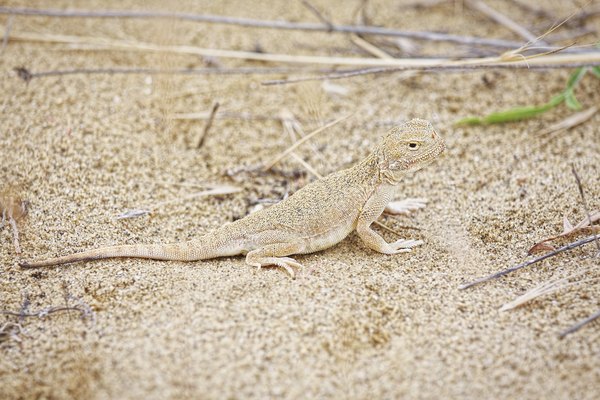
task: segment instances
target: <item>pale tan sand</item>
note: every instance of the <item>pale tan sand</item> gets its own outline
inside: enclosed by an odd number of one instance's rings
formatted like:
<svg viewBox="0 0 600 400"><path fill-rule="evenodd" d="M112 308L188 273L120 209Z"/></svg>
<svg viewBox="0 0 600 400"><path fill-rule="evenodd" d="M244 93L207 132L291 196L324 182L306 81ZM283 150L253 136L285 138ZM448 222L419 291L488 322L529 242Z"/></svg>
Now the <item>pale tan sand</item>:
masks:
<svg viewBox="0 0 600 400"><path fill-rule="evenodd" d="M239 257L187 264L137 260L108 260L34 271L19 270L9 228L0 231L0 308L18 311L27 295L30 311L81 302L93 308L95 320L81 320L76 313L24 319L20 343L11 338L0 343L0 397L8 399L261 398L422 398L591 399L600 397L600 331L596 323L561 341L556 334L599 309L600 290L596 283L546 296L512 312L499 313L498 308L539 283L597 265L593 246L584 247L468 291L456 290L461 283L522 261L533 242L560 231L563 214L576 221L584 216L569 163L575 161L587 191L590 209L600 208L600 115L543 145L534 133L568 115L564 105L536 120L499 126L454 128L456 118L512 106L544 102L564 87L568 72L475 72L467 74L427 74L405 81L396 75L357 78L334 82L350 91L347 96L326 94L319 83L279 87L260 87L261 77L176 76L168 77L83 75L33 80L26 86L11 70L21 65L36 71L77 67L120 66L202 67L204 61L196 57L116 52L77 52L60 45L11 42L0 58L0 184L17 183L31 204L29 216L20 224L23 258L39 258L116 243L152 243L186 240L246 214L257 199L277 199L312 180L292 158L278 166L279 174L250 173L291 143L278 121L215 121L200 151L193 146L204 122L166 122L160 117L171 113L206 112L216 100L224 111L276 116L285 108L301 119L307 132L328 121L352 112L356 115L312 140L322 159L306 145L297 152L322 174L340 169L363 157L383 135L390 121L418 117L431 119L449 144L444 158L406 181L398 196L429 197L431 206L411 217L384 220L408 238L423 238L427 243L411 253L390 257L367 250L355 235L330 250L297 258L312 271L293 281L278 269L253 270ZM17 18L13 21L13 30L84 35L246 50L259 43L265 51L358 56L347 37L165 21ZM491 37L518 38L457 2L422 10L403 9L395 2L372 1L371 13L374 23L406 29L432 30ZM177 10L270 19L315 20L300 2L230 2L220 6L189 1L177 5ZM245 191L235 195L195 200L163 207L150 217L116 221L120 212L183 196L199 189L179 184L239 184ZM164 9L160 2L26 2L33 7L138 8ZM356 3L313 1L337 22L349 22ZM600 102L600 80L589 76L582 84L577 98L588 107ZM532 19L506 2L488 1L523 24ZM559 17L575 10L569 2L544 2ZM452 53L452 45L424 45L427 54ZM243 65L240 61L219 60L225 66ZM19 322L19 318L2 316L0 322ZM421 231L402 229L400 225L416 225Z"/></svg>

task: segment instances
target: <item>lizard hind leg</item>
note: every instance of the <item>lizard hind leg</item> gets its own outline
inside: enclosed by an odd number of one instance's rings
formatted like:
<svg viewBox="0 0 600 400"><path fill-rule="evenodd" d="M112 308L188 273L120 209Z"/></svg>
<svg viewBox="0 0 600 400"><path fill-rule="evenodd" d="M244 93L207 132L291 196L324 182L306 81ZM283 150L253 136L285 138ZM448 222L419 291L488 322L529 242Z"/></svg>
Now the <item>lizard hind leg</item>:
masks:
<svg viewBox="0 0 600 400"><path fill-rule="evenodd" d="M302 244L293 242L270 244L251 251L246 255L246 264L260 268L263 266L275 265L285 269L288 274L294 279L296 273L294 268L303 268L303 265L299 263L294 259L286 256L301 252L304 246Z"/></svg>

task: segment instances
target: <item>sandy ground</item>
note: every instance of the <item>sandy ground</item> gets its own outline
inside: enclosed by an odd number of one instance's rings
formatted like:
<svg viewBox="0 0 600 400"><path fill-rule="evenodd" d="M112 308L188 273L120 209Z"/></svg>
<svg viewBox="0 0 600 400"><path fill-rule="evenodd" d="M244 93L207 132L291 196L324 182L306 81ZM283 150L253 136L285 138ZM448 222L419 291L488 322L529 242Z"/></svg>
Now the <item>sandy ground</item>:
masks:
<svg viewBox="0 0 600 400"><path fill-rule="evenodd" d="M2 310L35 312L50 307L81 305L93 311L82 318L77 312L52 314L44 318L0 316L0 324L21 324L0 339L0 396L4 399L211 398L456 398L591 399L600 397L600 331L596 323L560 341L557 334L600 308L600 286L593 282L546 296L509 313L497 308L540 283L599 265L592 245L578 249L471 290L458 291L459 284L522 261L533 242L561 231L564 214L578 222L584 215L569 164L575 162L587 192L590 209L600 209L600 113L581 126L547 140L535 133L570 113L564 105L536 120L499 126L454 128L456 118L519 105L543 103L563 88L569 72L488 71L465 74L429 74L403 79L401 75L371 76L333 82L346 92L337 95L321 83L268 87L259 82L285 76L213 76L77 75L34 79L26 85L12 70L22 65L34 72L65 68L124 67L200 68L210 62L228 66L267 66L263 63L119 51L77 51L62 45L11 41L0 56L0 185L15 187L30 204L28 217L19 222L23 255L15 255L10 228L0 230L0 297ZM369 152L392 124L414 117L430 119L447 142L449 151L438 162L404 181L397 197L428 197L431 205L409 217L381 219L406 237L424 239L426 244L409 254L387 256L367 250L355 234L328 251L297 257L308 269L295 281L278 269L252 269L239 257L192 263L139 260L110 260L25 272L16 266L18 258L36 259L109 244L170 242L189 239L247 214L261 199L278 200L314 179L294 159L286 159L273 173L263 174L257 169L292 142L278 121L217 119L200 150L194 146L205 122L172 120L173 113L207 112L216 100L223 112L273 116L290 111L307 132L346 113L354 116L321 134L296 153L323 175L351 165ZM346 56L364 55L346 36L166 21L18 18L12 21L13 32L57 33L240 50ZM374 23L386 26L513 39L519 38L456 1L425 9L403 7L397 2L371 1L369 11ZM177 11L314 22L315 17L299 2L178 2ZM30 1L32 7L164 9L160 2ZM336 22L350 22L357 2L313 2ZM587 107L600 103L600 80L587 76L578 90L578 99ZM211 185L236 185L243 189L239 194L174 201ZM506 2L488 2L528 26L543 26L542 21ZM161 204L151 216L118 221L115 216L127 210ZM422 54L454 54L456 46L417 43ZM576 9L571 2L546 1L543 7L562 17ZM381 231L389 242L396 235ZM599 28L597 18L587 24Z"/></svg>

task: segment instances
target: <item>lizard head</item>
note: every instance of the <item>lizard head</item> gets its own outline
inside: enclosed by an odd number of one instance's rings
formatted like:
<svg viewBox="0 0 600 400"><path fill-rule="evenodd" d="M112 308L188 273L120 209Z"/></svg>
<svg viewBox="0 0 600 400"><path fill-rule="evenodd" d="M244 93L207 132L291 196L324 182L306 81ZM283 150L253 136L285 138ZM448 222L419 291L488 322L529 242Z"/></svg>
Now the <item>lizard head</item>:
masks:
<svg viewBox="0 0 600 400"><path fill-rule="evenodd" d="M432 126L428 121L420 119L414 119L395 127L390 130L377 151L381 176L392 183L397 183L405 174L421 169L435 160L445 149L445 144L443 140L435 131Z"/></svg>

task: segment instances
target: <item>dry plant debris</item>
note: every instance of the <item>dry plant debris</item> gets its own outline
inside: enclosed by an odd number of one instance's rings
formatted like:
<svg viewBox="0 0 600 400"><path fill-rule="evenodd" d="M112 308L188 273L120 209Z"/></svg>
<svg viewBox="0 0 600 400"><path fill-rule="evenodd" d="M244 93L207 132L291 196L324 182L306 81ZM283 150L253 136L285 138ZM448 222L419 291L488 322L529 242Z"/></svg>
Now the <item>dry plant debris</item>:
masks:
<svg viewBox="0 0 600 400"><path fill-rule="evenodd" d="M577 224L573 226L567 217L565 216L563 220L563 232L559 234L544 239L538 242L528 250L528 254L533 254L539 252L556 250L554 249L556 248L548 243L561 238L567 238L580 233L593 233L600 232L600 226L593 226L594 222L600 221L600 209L590 213L589 219L587 216Z"/></svg>
<svg viewBox="0 0 600 400"><path fill-rule="evenodd" d="M585 122L588 120L598 111L599 107L597 106L593 106L585 110L574 114L573 114L558 122L549 126L538 133L539 137L540 136L548 135L568 130Z"/></svg>
<svg viewBox="0 0 600 400"><path fill-rule="evenodd" d="M16 187L12 186L7 186L5 189L0 191L0 213L1 211L0 230L7 224L11 226L13 234L13 242L16 254L20 254L21 250L19 240L19 234L17 222L22 219L27 215L29 202L21 198Z"/></svg>
<svg viewBox="0 0 600 400"><path fill-rule="evenodd" d="M538 297L543 295L552 293L568 287L580 285L586 283L594 283L600 281L600 276L590 277L590 275L599 272L597 268L589 268L561 279L547 281L539 285L512 301L503 305L500 309L502 311L510 310L520 306Z"/></svg>

